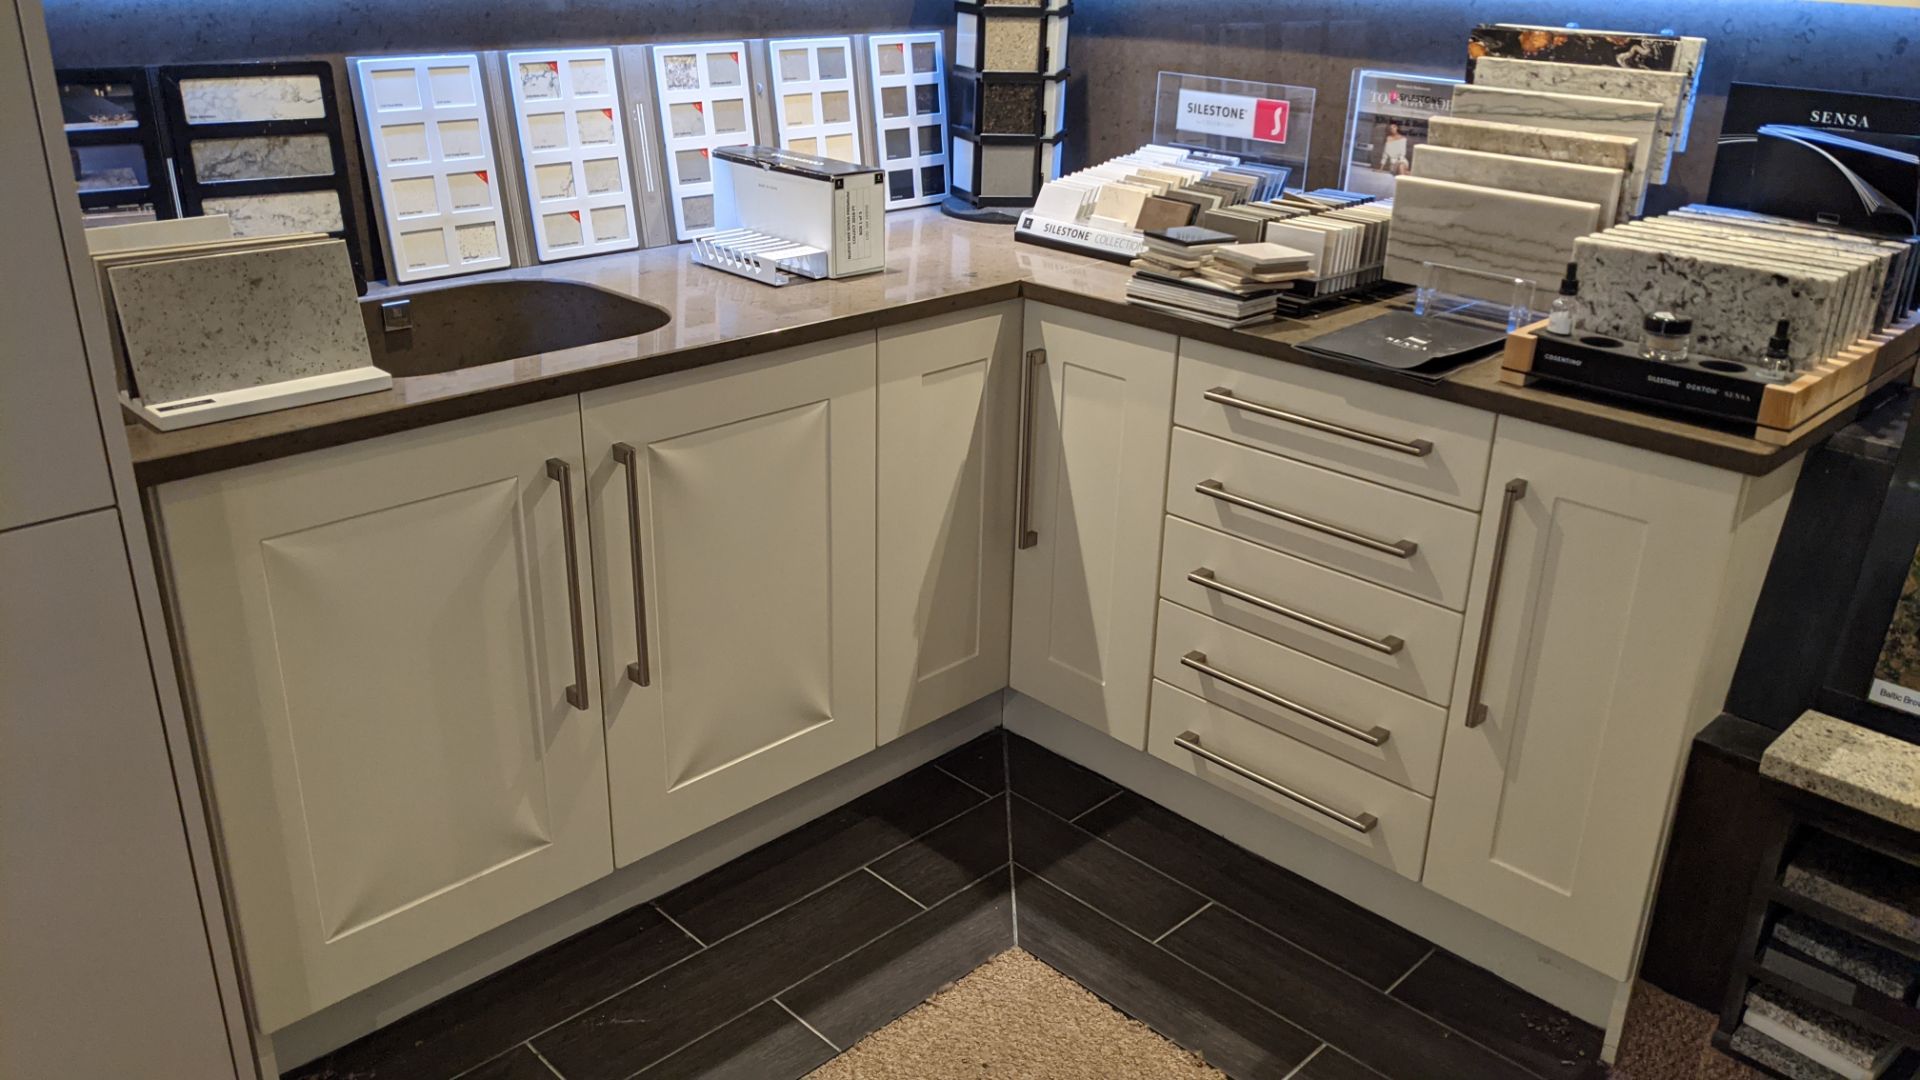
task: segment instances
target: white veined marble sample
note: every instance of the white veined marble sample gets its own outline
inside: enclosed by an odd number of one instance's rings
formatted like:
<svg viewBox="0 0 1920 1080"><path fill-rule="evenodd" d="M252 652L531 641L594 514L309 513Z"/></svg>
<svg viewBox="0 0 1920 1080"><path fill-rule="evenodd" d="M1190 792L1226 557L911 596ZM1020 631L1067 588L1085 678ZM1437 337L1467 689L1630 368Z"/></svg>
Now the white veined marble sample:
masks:
<svg viewBox="0 0 1920 1080"><path fill-rule="evenodd" d="M1512 284L1464 274L1445 274L1429 282L1423 261L1479 271L1505 278L1527 278L1546 290L1558 282L1572 258L1573 242L1601 227L1601 205L1408 176L1398 181L1386 257L1386 278L1414 285L1432 284L1446 291L1503 303L1513 299Z"/></svg>
<svg viewBox="0 0 1920 1080"><path fill-rule="evenodd" d="M1628 172L1627 189L1630 195L1611 220L1622 220L1641 207L1649 180L1662 108L1657 102L1509 89L1482 85L1468 85L1455 88L1452 115L1459 118L1626 137L1638 140L1633 168Z"/></svg>
<svg viewBox="0 0 1920 1080"><path fill-rule="evenodd" d="M1429 145L1441 146L1624 170L1631 169L1636 145L1634 140L1617 136L1587 134L1546 128L1463 119L1447 116L1435 116L1429 120Z"/></svg>
<svg viewBox="0 0 1920 1080"><path fill-rule="evenodd" d="M334 171L330 141L325 134L270 135L191 140L190 147L195 177L202 183L331 175Z"/></svg>
<svg viewBox="0 0 1920 1080"><path fill-rule="evenodd" d="M1475 61L1474 84L1487 86L1653 102L1660 106L1661 112L1649 173L1650 183L1667 183L1674 139L1685 116L1686 99L1691 87L1690 74L1485 57Z"/></svg>
<svg viewBox="0 0 1920 1080"><path fill-rule="evenodd" d="M345 227L338 192L330 188L313 191L212 197L203 199L202 208L205 213L226 215L230 218L233 235L243 237L269 236L309 232L342 232Z"/></svg>
<svg viewBox="0 0 1920 1080"><path fill-rule="evenodd" d="M1600 204L1603 224L1619 218L1626 173L1622 170L1422 144L1413 150L1413 175L1421 177Z"/></svg>
<svg viewBox="0 0 1920 1080"><path fill-rule="evenodd" d="M328 240L116 266L109 271L115 306L140 394L150 405L368 366L371 358L344 240Z"/></svg>
<svg viewBox="0 0 1920 1080"><path fill-rule="evenodd" d="M327 115L328 105L323 95L319 77L311 74L186 78L179 85L184 116L189 124L251 122L321 118Z"/></svg>

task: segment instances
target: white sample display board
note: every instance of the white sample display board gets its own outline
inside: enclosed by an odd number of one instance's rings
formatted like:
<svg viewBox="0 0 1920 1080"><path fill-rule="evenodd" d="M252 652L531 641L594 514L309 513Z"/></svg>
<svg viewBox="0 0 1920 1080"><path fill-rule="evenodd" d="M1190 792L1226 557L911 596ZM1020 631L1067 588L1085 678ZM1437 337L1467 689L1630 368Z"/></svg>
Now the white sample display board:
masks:
<svg viewBox="0 0 1920 1080"><path fill-rule="evenodd" d="M367 153L372 162L387 241L390 272L397 281L410 282L511 266L496 177L496 164L477 55L469 54L426 56L361 58L354 61L358 101L368 135Z"/></svg>
<svg viewBox="0 0 1920 1080"><path fill-rule="evenodd" d="M856 163L862 162L852 58L852 41L848 36L798 39L775 39L768 44L779 145L784 149Z"/></svg>
<svg viewBox="0 0 1920 1080"><path fill-rule="evenodd" d="M937 203L947 198L949 183L946 100L942 32L902 34L871 34L868 47L872 76L874 120L879 164L886 171L887 208L891 210Z"/></svg>
<svg viewBox="0 0 1920 1080"><path fill-rule="evenodd" d="M637 248L638 244L622 115L611 48L509 52L506 61L537 255L542 262Z"/></svg>
<svg viewBox="0 0 1920 1080"><path fill-rule="evenodd" d="M745 42L740 41L654 46L653 61L676 239L687 240L716 230L711 149L751 144L755 141Z"/></svg>

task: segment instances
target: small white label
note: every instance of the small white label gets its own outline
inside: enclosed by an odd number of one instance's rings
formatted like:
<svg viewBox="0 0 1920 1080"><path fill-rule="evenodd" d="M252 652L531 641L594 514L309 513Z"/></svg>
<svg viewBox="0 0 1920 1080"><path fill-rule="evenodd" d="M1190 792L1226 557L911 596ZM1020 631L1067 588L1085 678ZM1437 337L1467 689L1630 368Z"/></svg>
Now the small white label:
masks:
<svg viewBox="0 0 1920 1080"><path fill-rule="evenodd" d="M1902 686L1879 679L1874 679L1870 695L1874 701L1900 711L1915 715L1920 715L1920 693Z"/></svg>

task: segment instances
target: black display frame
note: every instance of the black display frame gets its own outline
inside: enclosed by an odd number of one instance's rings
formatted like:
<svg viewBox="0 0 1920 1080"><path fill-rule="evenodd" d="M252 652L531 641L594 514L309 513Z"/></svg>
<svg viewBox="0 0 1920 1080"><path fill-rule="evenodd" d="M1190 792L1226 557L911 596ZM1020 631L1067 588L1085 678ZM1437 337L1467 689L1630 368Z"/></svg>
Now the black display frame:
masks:
<svg viewBox="0 0 1920 1080"><path fill-rule="evenodd" d="M141 148L147 174L147 184L143 186L77 192L83 212L109 211L138 205L151 206L156 219L165 220L181 216L169 170L161 113L156 109L150 70L140 67L89 67L55 69L56 85L83 84L91 85L122 84L129 85L137 123L132 127L74 128L63 126L69 148L136 145Z"/></svg>

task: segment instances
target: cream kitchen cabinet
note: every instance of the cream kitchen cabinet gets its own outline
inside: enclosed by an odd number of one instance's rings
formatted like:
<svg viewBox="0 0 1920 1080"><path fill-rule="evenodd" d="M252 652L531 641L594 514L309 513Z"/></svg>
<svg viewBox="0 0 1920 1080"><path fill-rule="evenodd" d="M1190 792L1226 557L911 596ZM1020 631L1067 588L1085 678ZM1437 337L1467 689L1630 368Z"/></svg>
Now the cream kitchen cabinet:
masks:
<svg viewBox="0 0 1920 1080"><path fill-rule="evenodd" d="M154 492L170 572L174 613L260 1026L271 1031L582 886L612 869L601 705L591 644L593 600L584 577L587 543L578 406L571 397L172 483Z"/></svg>
<svg viewBox="0 0 1920 1080"><path fill-rule="evenodd" d="M1023 328L1019 304L1014 303L881 330L878 339L878 576L877 699L879 740L884 743L1008 685L1017 412Z"/></svg>
<svg viewBox="0 0 1920 1080"><path fill-rule="evenodd" d="M1177 338L1074 311L1031 302L1026 305L1022 472L1017 511L1011 686L1139 750L1145 747Z"/></svg>
<svg viewBox="0 0 1920 1080"><path fill-rule="evenodd" d="M1504 417L1498 424L1437 792L1424 880L1430 889L1618 980L1630 979L1687 742L1719 710L1798 471L1797 465L1755 479Z"/></svg>
<svg viewBox="0 0 1920 1080"><path fill-rule="evenodd" d="M592 510L601 698L605 704L615 857L623 866L875 748L875 342L869 333L595 391L580 398Z"/></svg>

